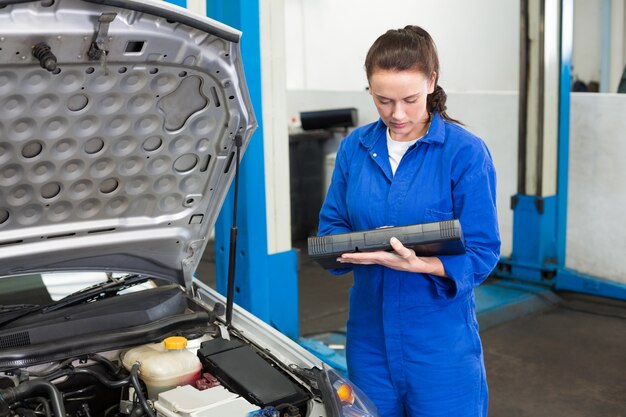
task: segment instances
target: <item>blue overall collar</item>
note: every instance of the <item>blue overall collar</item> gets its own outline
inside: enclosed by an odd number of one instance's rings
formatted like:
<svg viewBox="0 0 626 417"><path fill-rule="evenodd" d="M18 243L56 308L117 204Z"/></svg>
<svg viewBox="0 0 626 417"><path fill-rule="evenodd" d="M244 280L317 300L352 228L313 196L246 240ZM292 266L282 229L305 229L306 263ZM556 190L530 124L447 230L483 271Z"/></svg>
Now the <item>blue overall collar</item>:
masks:
<svg viewBox="0 0 626 417"><path fill-rule="evenodd" d="M418 141L422 143L443 144L445 141L445 124L443 119L439 113L434 113L432 117L431 123L427 134ZM372 128L367 131L360 138L361 143L368 149L372 149L377 142L382 139L382 140L386 141L386 133L387 127L380 118L373 126Z"/></svg>

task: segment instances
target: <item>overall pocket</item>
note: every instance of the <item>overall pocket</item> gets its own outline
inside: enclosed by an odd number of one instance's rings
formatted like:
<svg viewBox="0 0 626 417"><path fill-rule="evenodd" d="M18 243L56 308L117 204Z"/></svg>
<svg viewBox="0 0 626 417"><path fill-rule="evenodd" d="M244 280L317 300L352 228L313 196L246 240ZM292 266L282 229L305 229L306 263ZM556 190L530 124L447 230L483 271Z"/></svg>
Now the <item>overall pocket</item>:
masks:
<svg viewBox="0 0 626 417"><path fill-rule="evenodd" d="M432 222L446 220L453 220L453 211L442 211L430 208L425 208L425 218L427 222Z"/></svg>
<svg viewBox="0 0 626 417"><path fill-rule="evenodd" d="M479 326L478 322L476 318L475 309L475 304L474 297L470 296L463 304L465 312L465 317L468 330L470 336L472 340L474 348L474 352L477 357L481 356L482 351L482 347L479 334Z"/></svg>

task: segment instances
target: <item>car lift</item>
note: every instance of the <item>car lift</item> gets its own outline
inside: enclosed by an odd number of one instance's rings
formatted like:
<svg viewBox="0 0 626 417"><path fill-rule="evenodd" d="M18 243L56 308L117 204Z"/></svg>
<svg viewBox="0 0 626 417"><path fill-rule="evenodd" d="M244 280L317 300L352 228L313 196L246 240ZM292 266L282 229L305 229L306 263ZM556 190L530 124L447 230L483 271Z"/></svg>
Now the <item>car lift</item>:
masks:
<svg viewBox="0 0 626 417"><path fill-rule="evenodd" d="M518 177L518 193L511 198L511 206L514 211L513 232L513 249L510 257L502 258L495 273L497 277L529 283L556 290L565 290L621 299L626 299L626 285L579 273L565 267L566 243L570 109L571 73L571 59L573 35L573 0L522 0L520 32L520 75Z"/></svg>

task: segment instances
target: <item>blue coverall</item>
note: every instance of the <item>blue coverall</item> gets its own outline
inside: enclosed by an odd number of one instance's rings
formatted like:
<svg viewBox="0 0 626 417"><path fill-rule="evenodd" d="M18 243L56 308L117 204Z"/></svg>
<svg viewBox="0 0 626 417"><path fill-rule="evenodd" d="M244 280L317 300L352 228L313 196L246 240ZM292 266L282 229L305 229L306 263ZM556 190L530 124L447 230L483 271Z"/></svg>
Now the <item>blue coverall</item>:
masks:
<svg viewBox="0 0 626 417"><path fill-rule="evenodd" d="M382 417L407 416L486 416L488 395L482 350L475 313L473 288L483 282L498 261L500 244L496 208L496 176L490 153L482 140L435 113L427 134L407 150L393 176L389 162L386 140L386 127L381 120L354 130L340 145L330 187L320 215L319 236L377 228L452 219L460 219L466 246L466 255L440 256L448 277L398 271L378 265L358 265L330 271L339 274L354 270L354 284L351 288L346 351L350 379L372 399Z"/></svg>

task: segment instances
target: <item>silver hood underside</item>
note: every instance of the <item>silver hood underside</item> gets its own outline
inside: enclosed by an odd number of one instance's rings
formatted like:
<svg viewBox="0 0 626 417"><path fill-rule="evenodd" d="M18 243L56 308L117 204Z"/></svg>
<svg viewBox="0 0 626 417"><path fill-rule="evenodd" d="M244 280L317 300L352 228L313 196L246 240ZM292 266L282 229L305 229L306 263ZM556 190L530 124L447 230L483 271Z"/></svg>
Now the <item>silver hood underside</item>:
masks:
<svg viewBox="0 0 626 417"><path fill-rule="evenodd" d="M235 137L240 134L245 148L256 125L242 69L238 31L160 1L78 0L0 1L0 276L57 271L116 271L145 273L188 285L205 248L207 236L216 219L234 174ZM57 64L46 52L48 47Z"/></svg>

